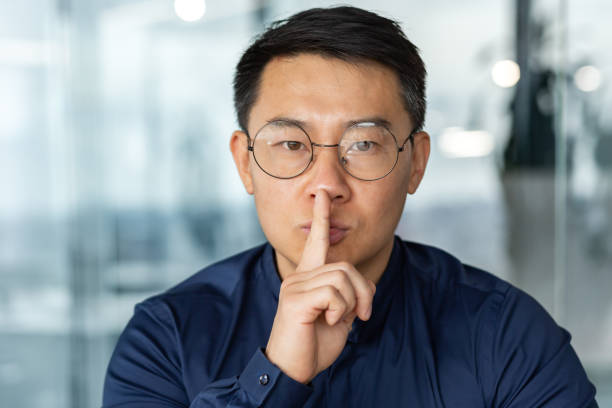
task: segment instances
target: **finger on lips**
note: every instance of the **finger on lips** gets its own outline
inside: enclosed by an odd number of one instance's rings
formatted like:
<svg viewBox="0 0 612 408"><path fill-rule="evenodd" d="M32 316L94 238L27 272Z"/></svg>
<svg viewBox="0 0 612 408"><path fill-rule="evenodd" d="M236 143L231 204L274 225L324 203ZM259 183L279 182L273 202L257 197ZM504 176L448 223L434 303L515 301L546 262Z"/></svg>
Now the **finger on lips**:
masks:
<svg viewBox="0 0 612 408"><path fill-rule="evenodd" d="M331 310L326 311L326 319L329 323L331 315L331 320L337 321L345 315L354 312L363 320L369 319L371 312L371 306L375 288L372 282L365 279L350 263L342 262L331 264L326 264L329 247L329 237L331 201L327 191L320 189L315 193L311 226L297 271L302 271L295 274L287 284L296 285L297 290L304 292L331 285L335 288L334 297L341 296L345 305L343 315L337 316L337 311Z"/></svg>
<svg viewBox="0 0 612 408"><path fill-rule="evenodd" d="M329 223L331 202L328 194L324 189L319 189L316 193L313 208L313 215L310 229L302 255L302 257L297 269L303 271L311 270L325 264L329 247Z"/></svg>

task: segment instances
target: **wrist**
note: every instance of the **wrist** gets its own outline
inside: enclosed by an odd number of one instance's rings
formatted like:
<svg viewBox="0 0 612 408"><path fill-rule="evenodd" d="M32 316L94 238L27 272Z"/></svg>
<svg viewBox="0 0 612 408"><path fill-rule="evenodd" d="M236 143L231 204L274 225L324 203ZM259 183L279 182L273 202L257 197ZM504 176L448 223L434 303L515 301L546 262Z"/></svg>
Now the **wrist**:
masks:
<svg viewBox="0 0 612 408"><path fill-rule="evenodd" d="M295 381L303 384L308 385L311 381L314 376L299 371L304 371L302 370L293 368L283 363L282 359L278 359L274 353L268 345L264 351L264 355L270 362L276 366L286 375Z"/></svg>

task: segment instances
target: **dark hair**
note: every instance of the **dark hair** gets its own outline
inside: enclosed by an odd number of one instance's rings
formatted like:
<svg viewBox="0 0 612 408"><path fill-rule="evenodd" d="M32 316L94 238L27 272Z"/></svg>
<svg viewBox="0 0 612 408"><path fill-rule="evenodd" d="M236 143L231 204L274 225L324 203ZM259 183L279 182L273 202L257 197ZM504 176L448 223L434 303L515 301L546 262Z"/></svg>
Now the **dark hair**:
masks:
<svg viewBox="0 0 612 408"><path fill-rule="evenodd" d="M405 108L410 115L416 130L423 128L426 105L425 98L425 86L426 70L417 47L408 40L402 31L399 23L362 9L346 6L327 8L314 8L300 12L284 20L280 20L271 24L266 31L259 35L245 52L237 65L234 80L234 103L240 127L246 132L250 111L256 100L261 76L266 64L275 57L311 53L352 62L367 60L379 63L393 70L398 76Z"/></svg>

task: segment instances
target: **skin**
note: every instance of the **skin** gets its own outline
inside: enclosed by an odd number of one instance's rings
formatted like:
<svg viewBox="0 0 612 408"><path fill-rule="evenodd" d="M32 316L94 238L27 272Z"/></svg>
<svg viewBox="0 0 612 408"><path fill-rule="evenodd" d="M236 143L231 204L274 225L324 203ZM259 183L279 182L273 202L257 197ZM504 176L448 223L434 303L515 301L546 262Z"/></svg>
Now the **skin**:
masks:
<svg viewBox="0 0 612 408"><path fill-rule="evenodd" d="M257 165L247 148L247 137L243 131L234 131L230 146L239 174L247 192L253 195L263 231L275 250L278 270L282 280L279 304L266 350L267 358L296 381L307 383L336 360L343 348L355 316L366 321L370 316L375 287L388 262L393 245L394 232L401 215L407 194L415 193L423 177L430 150L429 134L420 131L414 135L414 147L408 141L394 170L381 180L363 181L351 177L339 164L336 148L316 148L314 161L304 174L292 179L280 180L265 174ZM248 129L252 136L268 121L280 117L300 120L314 143L337 144L350 121L377 117L387 120L393 133L401 144L413 129L411 118L403 106L398 78L390 69L373 62L348 63L341 60L308 54L300 54L293 57L276 58L267 64L262 75L258 97L250 113ZM329 238L332 232L340 236L340 240L331 245Z"/></svg>

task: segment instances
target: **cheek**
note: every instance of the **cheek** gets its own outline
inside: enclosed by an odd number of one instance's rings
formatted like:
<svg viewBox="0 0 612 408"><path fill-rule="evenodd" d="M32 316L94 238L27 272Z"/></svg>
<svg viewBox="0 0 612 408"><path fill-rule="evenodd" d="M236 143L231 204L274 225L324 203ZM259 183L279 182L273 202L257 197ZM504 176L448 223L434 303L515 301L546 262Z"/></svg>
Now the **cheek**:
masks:
<svg viewBox="0 0 612 408"><path fill-rule="evenodd" d="M264 175L254 175L253 179L254 195L255 204L262 228L268 239L273 240L276 236L284 234L282 226L289 224L285 221L292 216L292 210L295 206L294 201L289 193L290 189L283 183L276 180L268 180L270 176Z"/></svg>
<svg viewBox="0 0 612 408"><path fill-rule="evenodd" d="M264 217L275 211L280 202L280 199L272 199L273 196L277 198L282 197L277 188L271 183L267 183L260 177L253 177L253 186L255 203L259 214Z"/></svg>
<svg viewBox="0 0 612 408"><path fill-rule="evenodd" d="M389 194L379 194L373 197L365 206L364 211L369 212L369 217L367 217L371 225L369 227L386 230L395 226L402 212L405 200L405 195L399 194L396 192L389 192Z"/></svg>
<svg viewBox="0 0 612 408"><path fill-rule="evenodd" d="M384 236L391 233L395 228L401 216L406 198L407 191L406 186L407 180L389 179L384 183L378 181L379 184L373 184L371 189L367 191L367 198L358 200L361 213L367 215L362 218L365 223L364 227L368 233Z"/></svg>

